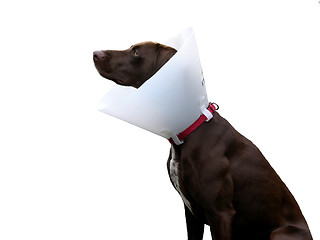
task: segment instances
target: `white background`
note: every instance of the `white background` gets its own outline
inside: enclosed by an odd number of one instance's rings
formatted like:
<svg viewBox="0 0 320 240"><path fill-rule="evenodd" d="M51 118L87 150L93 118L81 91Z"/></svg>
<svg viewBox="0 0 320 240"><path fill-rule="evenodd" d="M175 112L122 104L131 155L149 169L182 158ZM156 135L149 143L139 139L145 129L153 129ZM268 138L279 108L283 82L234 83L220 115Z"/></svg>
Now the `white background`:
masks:
<svg viewBox="0 0 320 240"><path fill-rule="evenodd" d="M135 43L148 40L160 42L188 25L194 27L200 53L209 99L220 104L220 114L229 120L233 126L257 145L296 197L309 224L315 239L320 238L319 221L320 208L319 185L319 149L320 123L319 108L320 52L320 5L317 0L294 0L156 1L123 1L119 0L89 1L25 1L1 1L0 8L1 41L0 51L0 239L61 239L187 239L182 201L171 185L166 170L166 161L170 144L164 139L97 111L97 103L113 84L98 75L92 62L92 51L103 49L124 49ZM204 239L211 239L207 227Z"/></svg>

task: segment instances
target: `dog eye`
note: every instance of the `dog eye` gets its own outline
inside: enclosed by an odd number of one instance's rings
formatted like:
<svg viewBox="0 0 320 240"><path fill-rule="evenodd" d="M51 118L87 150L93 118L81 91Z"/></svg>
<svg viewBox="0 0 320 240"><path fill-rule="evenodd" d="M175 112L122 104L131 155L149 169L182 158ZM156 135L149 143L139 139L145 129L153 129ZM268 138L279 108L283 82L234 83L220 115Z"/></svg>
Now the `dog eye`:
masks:
<svg viewBox="0 0 320 240"><path fill-rule="evenodd" d="M133 49L133 54L134 56L138 56L139 54L137 50L138 49Z"/></svg>

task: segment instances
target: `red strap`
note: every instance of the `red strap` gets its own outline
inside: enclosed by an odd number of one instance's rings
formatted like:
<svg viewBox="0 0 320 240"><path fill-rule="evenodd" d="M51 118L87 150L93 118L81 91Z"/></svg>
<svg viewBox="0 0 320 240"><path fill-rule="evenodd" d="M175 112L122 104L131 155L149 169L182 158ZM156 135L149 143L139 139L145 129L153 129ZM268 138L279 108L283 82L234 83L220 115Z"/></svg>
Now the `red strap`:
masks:
<svg viewBox="0 0 320 240"><path fill-rule="evenodd" d="M207 120L207 118L203 113L195 122L183 131L176 136L179 138L180 142L181 141L198 128L201 124ZM213 103L209 103L209 105L207 109L213 114L213 113L216 109L215 105ZM171 144L174 144L174 142L172 138L168 139Z"/></svg>

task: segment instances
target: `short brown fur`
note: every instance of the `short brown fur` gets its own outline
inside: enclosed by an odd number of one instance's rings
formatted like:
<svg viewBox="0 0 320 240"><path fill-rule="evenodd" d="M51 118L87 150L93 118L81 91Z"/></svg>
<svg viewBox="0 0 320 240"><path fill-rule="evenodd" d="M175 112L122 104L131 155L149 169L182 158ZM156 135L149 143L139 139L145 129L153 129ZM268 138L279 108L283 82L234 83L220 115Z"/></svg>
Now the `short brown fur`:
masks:
<svg viewBox="0 0 320 240"><path fill-rule="evenodd" d="M178 146L173 145L169 155L168 167L169 171L173 150L175 154L175 160L179 162L179 184L181 192L191 204L192 212L185 205L185 213L189 240L201 240L203 236L204 224L209 224L213 240L312 240L310 230L296 201L286 186L256 146L250 141L239 133L223 118L216 111L211 120L203 124L195 131L186 138L184 144ZM154 74L177 52L173 49L157 43L145 42L134 46L124 51L95 51L94 56L95 66L101 75L119 84L138 88Z"/></svg>

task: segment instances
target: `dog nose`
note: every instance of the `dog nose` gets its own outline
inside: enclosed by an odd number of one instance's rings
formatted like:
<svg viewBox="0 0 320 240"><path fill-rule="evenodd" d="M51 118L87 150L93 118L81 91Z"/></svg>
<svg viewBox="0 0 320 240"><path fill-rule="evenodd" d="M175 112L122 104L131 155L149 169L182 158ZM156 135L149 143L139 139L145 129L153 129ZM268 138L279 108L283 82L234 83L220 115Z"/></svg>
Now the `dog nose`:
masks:
<svg viewBox="0 0 320 240"><path fill-rule="evenodd" d="M104 59L105 55L102 51L95 51L93 54L94 61L95 60L100 60L100 61Z"/></svg>

